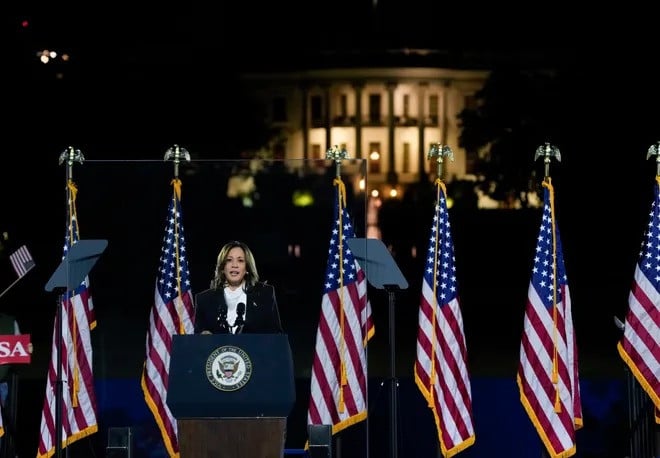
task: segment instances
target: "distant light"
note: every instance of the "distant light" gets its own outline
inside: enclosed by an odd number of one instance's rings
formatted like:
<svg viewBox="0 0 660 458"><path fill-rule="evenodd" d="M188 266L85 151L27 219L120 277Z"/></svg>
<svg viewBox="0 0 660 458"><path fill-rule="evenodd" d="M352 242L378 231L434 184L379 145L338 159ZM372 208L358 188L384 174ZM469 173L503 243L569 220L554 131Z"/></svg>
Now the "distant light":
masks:
<svg viewBox="0 0 660 458"><path fill-rule="evenodd" d="M379 191L377 189L373 189L371 192L371 196L375 198L379 196Z"/></svg>
<svg viewBox="0 0 660 458"><path fill-rule="evenodd" d="M363 178L362 177L359 181L359 189L362 191L364 191L365 187L365 179Z"/></svg>
<svg viewBox="0 0 660 458"><path fill-rule="evenodd" d="M380 156L379 152L375 151L374 151L370 153L370 159L373 160L377 160L381 157Z"/></svg>
<svg viewBox="0 0 660 458"><path fill-rule="evenodd" d="M49 51L47 48L43 50L37 52L37 56L41 62L45 64L49 63L50 60L55 58L57 54L53 51Z"/></svg>
<svg viewBox="0 0 660 458"><path fill-rule="evenodd" d="M58 53L55 51L46 49L42 49L36 53L37 58L44 64L48 64L51 60L55 60L58 56ZM62 61L66 62L70 60L70 56L67 54L62 54L61 59Z"/></svg>
<svg viewBox="0 0 660 458"><path fill-rule="evenodd" d="M27 20L22 20L21 23L21 27L23 28L27 28L29 25L29 21Z"/></svg>
<svg viewBox="0 0 660 458"><path fill-rule="evenodd" d="M394 198L397 197L398 193L397 189L393 188L392 188L389 193L390 197Z"/></svg>
<svg viewBox="0 0 660 458"><path fill-rule="evenodd" d="M310 206L314 204L314 198L312 193L308 190L296 190L293 194L293 202L294 206L299 207L305 207Z"/></svg>

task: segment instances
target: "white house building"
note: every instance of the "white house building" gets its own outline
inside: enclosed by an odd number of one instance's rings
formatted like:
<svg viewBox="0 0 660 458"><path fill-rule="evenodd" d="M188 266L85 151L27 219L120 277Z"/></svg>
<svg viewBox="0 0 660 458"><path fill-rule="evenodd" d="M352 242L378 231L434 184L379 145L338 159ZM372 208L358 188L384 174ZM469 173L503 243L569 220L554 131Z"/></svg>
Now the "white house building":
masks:
<svg viewBox="0 0 660 458"><path fill-rule="evenodd" d="M437 143L450 146L454 155L454 161L444 160L442 170L443 178L448 181L463 177L470 172L474 160L458 144L460 129L457 116L460 111L474 103L474 95L483 85L488 75L488 71L424 67L352 67L321 68L272 72L244 73L243 80L247 89L263 108L268 126L278 129L279 134L271 146L274 157L285 159L291 164L309 164L288 160L299 159L311 160L324 159L328 148L336 146L347 150L349 158L366 159L369 191L377 190L382 195L391 195L402 191L408 184L435 177L437 173L437 161L426 159L431 145Z"/></svg>

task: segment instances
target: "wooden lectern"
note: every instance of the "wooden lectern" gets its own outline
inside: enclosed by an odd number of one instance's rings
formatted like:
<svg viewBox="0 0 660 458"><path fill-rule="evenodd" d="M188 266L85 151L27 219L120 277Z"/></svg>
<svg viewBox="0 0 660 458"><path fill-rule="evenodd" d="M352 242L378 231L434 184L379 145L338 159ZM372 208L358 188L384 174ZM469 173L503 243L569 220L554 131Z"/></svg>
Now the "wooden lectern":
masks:
<svg viewBox="0 0 660 458"><path fill-rule="evenodd" d="M177 420L180 454L181 458L222 457L241 458L246 457L281 458L285 447L286 425L286 418L207 418L203 419L187 419Z"/></svg>
<svg viewBox="0 0 660 458"><path fill-rule="evenodd" d="M172 342L167 403L177 422L180 458L208 458L220 456L224 458L283 458L287 419L295 402L295 386L292 357L287 334L216 334L212 335L175 335Z"/></svg>

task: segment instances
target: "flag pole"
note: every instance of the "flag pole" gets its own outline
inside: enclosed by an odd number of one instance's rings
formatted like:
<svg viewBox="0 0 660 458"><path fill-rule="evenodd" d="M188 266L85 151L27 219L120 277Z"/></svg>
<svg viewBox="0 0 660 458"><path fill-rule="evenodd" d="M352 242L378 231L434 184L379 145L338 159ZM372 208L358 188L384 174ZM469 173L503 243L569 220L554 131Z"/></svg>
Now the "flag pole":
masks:
<svg viewBox="0 0 660 458"><path fill-rule="evenodd" d="M382 285L388 295L389 339L390 372L388 380L390 387L390 409L389 414L390 458L398 458L398 392L399 382L396 376L395 325L395 293L400 290L400 286L395 284ZM335 160L336 168L337 180L341 181L340 174L340 161L347 158L347 152L335 146L327 151L326 158ZM367 416L367 438L369 427ZM342 243L341 237L338 242ZM369 451L367 448L367 455L368 457ZM369 442L367 439L367 447Z"/></svg>
<svg viewBox="0 0 660 458"><path fill-rule="evenodd" d="M652 156L656 156L656 180L660 179L660 141L649 147L647 154L647 160L651 158ZM656 433L656 440L654 441L652 437L648 440L655 443L655 450L659 457L660 455L660 429L657 425L654 429L653 427L650 428L652 432L655 428ZM640 387L639 382L635 378L633 373L628 369L628 375L631 380L633 384L637 384L639 391L642 391L643 395L647 395L647 393ZM660 409L656 409L655 412L656 415L660 415ZM653 426L653 420L649 423ZM652 445L648 448L651 449ZM623 329L625 328L625 324Z"/></svg>
<svg viewBox="0 0 660 458"><path fill-rule="evenodd" d="M65 292L59 295L56 311L56 338L57 346L56 353L57 359L55 405L55 457L60 458L62 453L62 414L63 392L62 363L63 326L62 319L62 309L64 305ZM65 172L66 184L67 209L70 205L73 198L71 190L69 186L73 179L73 164L76 162L82 164L84 160L84 156L80 150L69 146L59 155L59 166L66 162L66 170Z"/></svg>
<svg viewBox="0 0 660 458"><path fill-rule="evenodd" d="M643 361L633 360L624 346L624 342L628 341L626 330L627 325L633 329L632 334L636 334L635 325L628 322L628 317L631 313L630 306L623 323L618 317L614 316L615 325L623 334L617 346L620 354L624 361L627 384L628 414L628 437L630 456L640 456L646 454L653 457L655 452L660 457L660 431L655 424L653 417L656 410L653 400L645 389L643 376L639 381L636 376L638 364L645 365ZM647 161L655 156L656 168L655 187L660 186L660 142L656 142L647 149ZM644 351L640 348L635 348L635 353L640 354ZM645 231L645 238L650 235L650 231ZM641 317L636 317L635 321L643 321Z"/></svg>
<svg viewBox="0 0 660 458"><path fill-rule="evenodd" d="M190 155L187 149L181 147L177 144L175 144L167 150L164 156L164 161L172 160L174 164L174 176L172 183L174 186L174 191L177 195L177 199L180 199L180 195L181 183L179 177L179 165L182 159L185 159L188 163L190 160ZM179 320L179 325L178 334L185 334L184 324L183 323L184 307L182 296L174 299L175 306ZM177 281L180 282L180 277L177 273ZM181 289L179 283L179 292Z"/></svg>
<svg viewBox="0 0 660 458"><path fill-rule="evenodd" d="M154 292L154 301L150 313L150 325L147 331L147 340L146 356L140 379L140 383L146 405L157 424L163 444L169 457L178 457L180 453L177 422L173 416L167 401L168 386L170 373L171 341L159 344L160 338L153 337L164 331L171 335L194 334L194 299L188 281L188 266L184 243L181 209L181 183L179 179L179 166L182 160L190 161L190 155L187 150L175 144L164 153L164 161L172 160L174 164L174 176L170 183L173 188L168 207L163 242ZM162 278L168 278L167 283Z"/></svg>
<svg viewBox="0 0 660 458"><path fill-rule="evenodd" d="M8 286L5 290L0 293L0 298L6 294L9 290L23 278L34 266L33 264L32 266L30 266L23 276L21 276L18 278Z"/></svg>
<svg viewBox="0 0 660 458"><path fill-rule="evenodd" d="M542 146L537 147L534 158L535 161L543 157L544 167L544 182L549 183L550 181L550 166L551 160L554 156L559 161L561 161L561 157L559 149L548 142L545 142ZM545 445L541 443L540 458L547 458L550 456L549 452L545 449ZM556 304L552 307L556 308Z"/></svg>
<svg viewBox="0 0 660 458"><path fill-rule="evenodd" d="M310 441L324 450L314 450L332 456L331 444L333 439L339 439L338 433L348 427L364 420L366 425L364 447L368 451L369 443L367 396L368 372L366 345L375 332L371 310L371 304L367 296L368 278L365 266L359 264L356 250L362 252L361 258L366 262L366 240L355 237L354 225L346 204L346 189L340 177L341 171L339 161L347 157L346 149L334 147L327 150L325 159L335 160L337 176L332 182L334 190L334 206L331 221L332 227L329 245L320 315L316 337L316 343L311 382L310 401L307 418L309 440L304 448L310 450ZM387 249L381 242L382 250ZM328 163L327 170L332 172Z"/></svg>
<svg viewBox="0 0 660 458"><path fill-rule="evenodd" d="M439 193L438 187L442 182L443 164L446 157L452 161L454 160L453 152L450 147L439 142L437 143L433 143L427 155L427 159L435 159L438 167L435 183L436 187L436 192ZM443 457L442 449L442 445L438 439L436 444L437 448L437 457ZM434 315L437 313L437 303L433 303ZM435 382L432 378L430 382L431 387ZM433 280L437 282L437 277ZM435 205L439 205L438 201ZM435 293L433 297L437 297ZM436 373L434 377L438 377Z"/></svg>
<svg viewBox="0 0 660 458"><path fill-rule="evenodd" d="M335 164L335 175L337 180L341 180L341 161L348 158L348 153L346 150L335 145L326 151L326 159L333 160ZM338 437L335 439L336 443L337 458L340 458L342 449L341 444L341 437ZM369 441L368 439L369 435L368 420L368 416L365 421L367 425L366 432L367 439L366 441L367 452L367 456L369 456ZM340 390L344 389L340 385Z"/></svg>

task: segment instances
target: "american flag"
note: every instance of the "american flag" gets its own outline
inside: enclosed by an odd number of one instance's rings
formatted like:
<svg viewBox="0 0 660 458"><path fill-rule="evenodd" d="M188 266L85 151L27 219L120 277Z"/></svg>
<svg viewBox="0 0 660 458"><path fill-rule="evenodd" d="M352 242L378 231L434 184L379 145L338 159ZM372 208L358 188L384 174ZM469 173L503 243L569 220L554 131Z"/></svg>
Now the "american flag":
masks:
<svg viewBox="0 0 660 458"><path fill-rule="evenodd" d="M10 260L15 271L19 278L22 278L35 264L31 255L27 247L23 245L10 255Z"/></svg>
<svg viewBox="0 0 660 458"><path fill-rule="evenodd" d="M333 182L337 188L334 210L334 222L330 240L326 273L311 376L311 390L308 417L308 425L331 425L333 434L365 419L367 415L367 371L366 344L375 332L371 314L371 307L367 297L367 282L364 272L357 263L345 240L355 237L353 223L345 205L345 189L341 180L337 177Z"/></svg>
<svg viewBox="0 0 660 458"><path fill-rule="evenodd" d="M64 294L61 303L61 323L56 318L51 355L51 361L48 370L46 393L42 414L37 458L45 458L54 455L56 447L56 403L57 397L56 390L58 378L57 369L57 330L61 328L61 368L62 390L61 419L61 446L65 447L80 439L88 436L98 431L96 398L94 389L90 316L93 316L93 305L89 287L89 279L87 276L77 288ZM77 189L73 183L68 181L68 198L67 221L64 248L64 257L68 252L69 248L79 240L78 225L76 210L76 195Z"/></svg>
<svg viewBox="0 0 660 458"><path fill-rule="evenodd" d="M194 334L194 306L190 283L181 207L181 180L173 179L173 193L169 206L155 287L154 302L150 315L149 329L146 341L146 359L141 379L141 384L145 400L155 419L170 457L179 457L179 451L176 421L166 403L172 338L176 334Z"/></svg>
<svg viewBox="0 0 660 458"><path fill-rule="evenodd" d="M520 358L517 379L522 404L539 435L550 457L569 457L576 453L576 432L583 424L579 384L577 350L572 318L571 303L559 232L555 217L554 192L550 180L544 181L544 205L529 288L520 351Z"/></svg>
<svg viewBox="0 0 660 458"><path fill-rule="evenodd" d="M660 177L656 177L655 198L651 208L649 223L644 235L638 262L635 269L633 281L628 301L629 309L626 318L623 336L617 347L620 355L638 382L651 399L656 408L655 421L660 424L660 346L659 342L660 336L660 277L657 272L660 268L660 212Z"/></svg>
<svg viewBox="0 0 660 458"><path fill-rule="evenodd" d="M416 360L414 368L415 381L433 414L443 457L451 457L475 443L475 434L472 415L471 384L467 367L467 354L461 309L459 305L454 250L446 201L446 190L441 180L436 180L437 194L435 211L426 258L426 265L423 277L420 307L418 315L419 326L417 339Z"/></svg>

